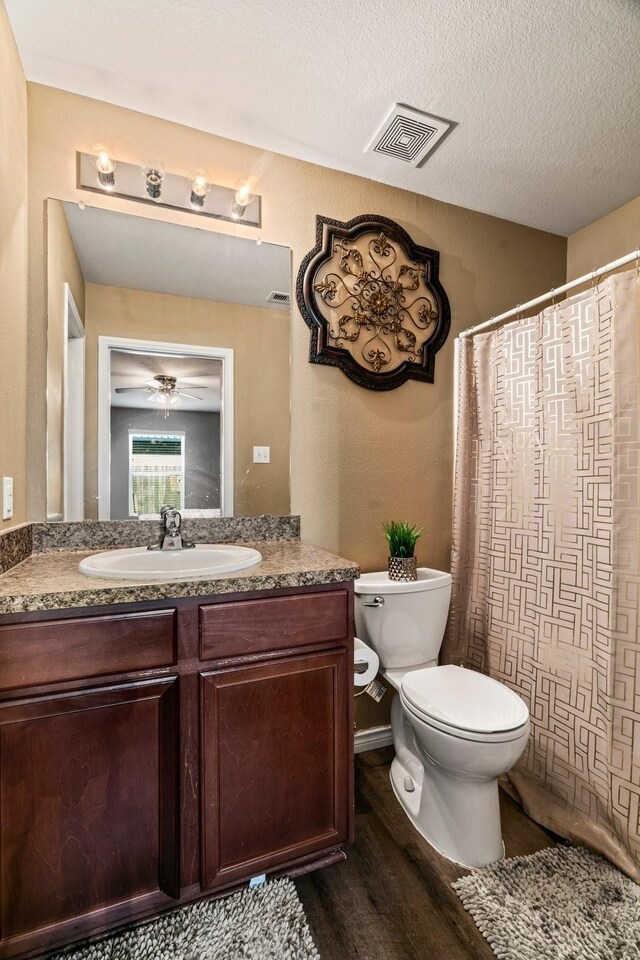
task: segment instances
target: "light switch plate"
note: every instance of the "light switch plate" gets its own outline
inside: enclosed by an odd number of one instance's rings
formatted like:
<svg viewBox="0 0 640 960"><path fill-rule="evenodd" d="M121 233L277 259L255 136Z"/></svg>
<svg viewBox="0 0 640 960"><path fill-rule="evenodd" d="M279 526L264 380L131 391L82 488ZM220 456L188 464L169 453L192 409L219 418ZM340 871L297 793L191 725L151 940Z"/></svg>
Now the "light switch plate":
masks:
<svg viewBox="0 0 640 960"><path fill-rule="evenodd" d="M13 477L2 477L2 516L3 520L11 519L13 515Z"/></svg>
<svg viewBox="0 0 640 960"><path fill-rule="evenodd" d="M253 446L253 464L262 463L270 463L270 446Z"/></svg>

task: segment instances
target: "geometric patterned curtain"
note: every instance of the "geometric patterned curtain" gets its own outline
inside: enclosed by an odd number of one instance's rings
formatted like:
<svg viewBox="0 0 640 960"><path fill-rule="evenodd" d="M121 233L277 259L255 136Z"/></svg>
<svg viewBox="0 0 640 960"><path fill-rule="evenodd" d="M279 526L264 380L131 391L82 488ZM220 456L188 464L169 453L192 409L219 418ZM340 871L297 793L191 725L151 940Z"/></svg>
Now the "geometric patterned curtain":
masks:
<svg viewBox="0 0 640 960"><path fill-rule="evenodd" d="M484 671L518 692L529 706L532 726L527 750L508 776L508 788L533 818L563 836L583 842L607 857L640 883L640 278L635 268L529 318L460 341L454 506L453 603L442 659Z"/></svg>

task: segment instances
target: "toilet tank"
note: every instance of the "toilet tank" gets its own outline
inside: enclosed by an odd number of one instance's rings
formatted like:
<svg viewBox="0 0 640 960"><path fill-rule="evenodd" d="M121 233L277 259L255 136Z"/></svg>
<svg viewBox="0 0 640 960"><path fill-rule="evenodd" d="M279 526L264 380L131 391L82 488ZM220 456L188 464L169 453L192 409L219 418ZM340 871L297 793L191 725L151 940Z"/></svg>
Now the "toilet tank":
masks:
<svg viewBox="0 0 640 960"><path fill-rule="evenodd" d="M428 568L418 568L418 581L405 583L389 580L387 571L363 574L354 584L355 594L355 617L356 635L377 652L382 669L406 668L437 661L445 630L451 595L451 574Z"/></svg>

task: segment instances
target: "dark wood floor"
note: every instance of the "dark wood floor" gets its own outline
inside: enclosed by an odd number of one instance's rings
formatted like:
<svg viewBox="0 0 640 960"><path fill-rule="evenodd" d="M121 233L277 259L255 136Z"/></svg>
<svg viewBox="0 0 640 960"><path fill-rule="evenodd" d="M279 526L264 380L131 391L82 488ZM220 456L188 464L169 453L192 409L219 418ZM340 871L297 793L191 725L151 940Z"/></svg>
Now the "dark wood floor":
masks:
<svg viewBox="0 0 640 960"><path fill-rule="evenodd" d="M390 747L356 756L356 843L348 848L348 860L300 878L295 882L322 960L477 960L496 959L449 884L465 872L436 853L411 825L393 794L389 780L389 767L393 752ZM551 844L554 840L543 828L531 821L509 797L501 793L503 835L507 856L526 855Z"/></svg>

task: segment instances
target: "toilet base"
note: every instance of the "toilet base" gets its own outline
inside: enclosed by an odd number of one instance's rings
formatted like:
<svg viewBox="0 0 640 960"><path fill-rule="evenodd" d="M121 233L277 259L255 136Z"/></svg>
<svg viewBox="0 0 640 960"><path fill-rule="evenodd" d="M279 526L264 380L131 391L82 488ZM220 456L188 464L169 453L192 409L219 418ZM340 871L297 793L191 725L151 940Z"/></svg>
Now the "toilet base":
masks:
<svg viewBox="0 0 640 960"><path fill-rule="evenodd" d="M395 756L391 766L390 777L395 795L415 828L437 851L451 861L468 868L485 866L505 857L502 839L497 778L489 778L478 771L473 776L469 770L463 779L437 762L418 744L416 736L404 712L397 694L392 703L391 714ZM451 746L447 737L438 731L432 731L432 747L439 745L445 757L450 754ZM476 744L466 742L458 746L470 750L470 756L479 755ZM503 769L495 768L500 773L511 766L521 751L517 745L514 756Z"/></svg>
<svg viewBox="0 0 640 960"><path fill-rule="evenodd" d="M397 757L392 762L390 773L391 784L395 795L414 827L421 835L438 853L457 865L470 869L488 865L504 858L505 853L501 830L497 781L489 781L472 786L489 788L469 791L470 783L464 782L462 804L469 815L467 819L457 820L456 811L443 804L443 796L434 795L433 783L429 778L433 770L427 769L421 783L414 782L414 789L411 793L405 788L406 777L413 779ZM453 783L455 792L459 793L463 782ZM454 804L460 816L460 804ZM472 830L467 834L470 825Z"/></svg>

